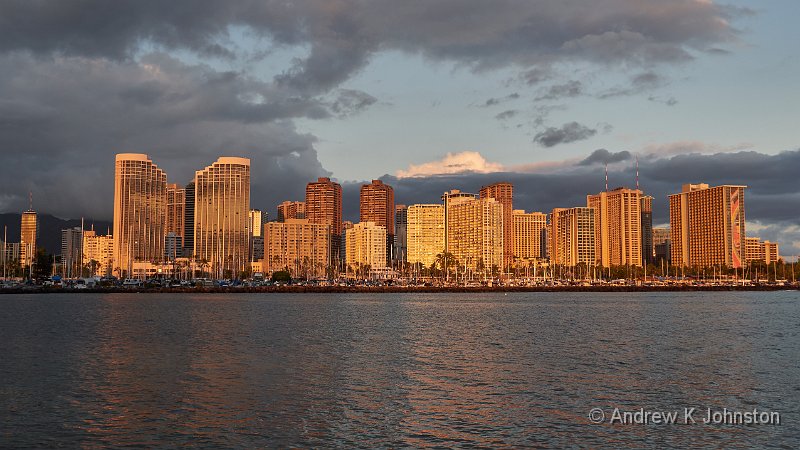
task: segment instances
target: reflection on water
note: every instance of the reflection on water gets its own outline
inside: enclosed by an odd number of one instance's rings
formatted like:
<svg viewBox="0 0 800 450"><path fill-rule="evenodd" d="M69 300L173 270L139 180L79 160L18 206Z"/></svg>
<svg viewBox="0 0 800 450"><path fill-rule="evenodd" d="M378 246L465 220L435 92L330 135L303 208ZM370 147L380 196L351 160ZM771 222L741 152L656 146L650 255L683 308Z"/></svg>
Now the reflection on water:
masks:
<svg viewBox="0 0 800 450"><path fill-rule="evenodd" d="M0 297L0 436L1 446L196 445L233 447L406 446L669 446L800 445L797 406L800 401L800 297L797 292L767 293L570 293L365 295L61 295ZM782 426L591 425L586 417L592 407L631 410L677 410L685 407L779 411Z"/></svg>

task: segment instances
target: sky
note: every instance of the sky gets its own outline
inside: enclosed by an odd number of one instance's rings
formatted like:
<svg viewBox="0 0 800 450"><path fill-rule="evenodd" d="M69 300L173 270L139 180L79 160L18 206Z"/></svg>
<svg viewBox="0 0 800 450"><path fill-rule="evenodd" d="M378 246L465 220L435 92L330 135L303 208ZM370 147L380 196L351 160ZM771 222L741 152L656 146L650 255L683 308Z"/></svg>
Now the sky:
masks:
<svg viewBox="0 0 800 450"><path fill-rule="evenodd" d="M345 218L357 220L359 184L377 177L395 186L398 203L436 203L443 191L454 188L472 192L493 181L513 181L516 208L540 211L585 204L585 195L604 190L604 165L608 164L610 187L635 185L635 166L638 159L640 188L654 197L655 225L668 224L667 197L685 183L746 184L747 234L780 242L782 255L800 255L800 145L797 132L800 98L799 2L792 0L736 1L684 0L605 0L277 1L4 1L0 7L0 213L25 210L32 191L36 210L66 218L89 217L108 220L112 216L114 154L121 152L146 153L168 173L169 182L183 183L222 154L252 158L252 206L273 214L279 201L303 199L306 182L327 175L343 183Z"/></svg>

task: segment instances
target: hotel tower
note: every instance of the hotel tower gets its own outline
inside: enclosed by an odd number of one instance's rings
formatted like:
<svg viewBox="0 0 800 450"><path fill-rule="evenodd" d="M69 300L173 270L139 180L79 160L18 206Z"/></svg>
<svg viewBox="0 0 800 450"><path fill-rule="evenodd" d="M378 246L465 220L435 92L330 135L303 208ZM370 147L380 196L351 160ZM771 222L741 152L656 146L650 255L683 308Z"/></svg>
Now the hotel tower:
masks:
<svg viewBox="0 0 800 450"><path fill-rule="evenodd" d="M167 192L166 173L158 168L145 154L124 153L116 155L115 171L113 265L120 276L131 277L133 272L133 262L153 263L162 260L164 256L164 244L167 210Z"/></svg>
<svg viewBox="0 0 800 450"><path fill-rule="evenodd" d="M642 261L641 191L637 189L618 188L607 192L587 196L587 206L594 209L595 231L595 252L596 264L606 267L628 265L641 267Z"/></svg>
<svg viewBox="0 0 800 450"><path fill-rule="evenodd" d="M220 157L215 163L195 173L195 208L194 257L196 261L206 260L212 273L216 277L236 277L250 267L249 244L250 230L250 159L238 157Z"/></svg>
<svg viewBox="0 0 800 450"><path fill-rule="evenodd" d="M385 228L387 237L386 247L387 263L390 256L395 233L395 210L394 191L392 187L383 183L381 180L372 180L371 184L365 184L360 187L360 223L371 222L378 226Z"/></svg>
<svg viewBox="0 0 800 450"><path fill-rule="evenodd" d="M325 177L320 177L317 181L308 183L306 189L305 211L306 217L310 223L329 225L331 236L331 260L338 260L340 256L340 243L342 232L342 190L341 185Z"/></svg>
<svg viewBox="0 0 800 450"><path fill-rule="evenodd" d="M514 235L513 212L513 184L506 182L499 182L481 188L479 194L481 199L493 198L499 202L502 206L503 222L503 267L506 268L513 266L514 256Z"/></svg>
<svg viewBox="0 0 800 450"><path fill-rule="evenodd" d="M711 187L707 184L684 184L681 193L669 195L670 206L671 256L672 264L687 267L707 267L719 265L736 268L741 268L746 256L745 229L745 214L744 191L747 186L727 185Z"/></svg>

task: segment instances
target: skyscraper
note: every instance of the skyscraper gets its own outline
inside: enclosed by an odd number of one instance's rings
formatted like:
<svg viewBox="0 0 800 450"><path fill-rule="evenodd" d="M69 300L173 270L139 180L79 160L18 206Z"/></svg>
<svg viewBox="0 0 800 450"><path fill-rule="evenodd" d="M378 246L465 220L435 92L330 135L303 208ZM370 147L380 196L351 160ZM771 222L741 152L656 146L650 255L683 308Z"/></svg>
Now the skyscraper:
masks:
<svg viewBox="0 0 800 450"><path fill-rule="evenodd" d="M394 239L395 215L394 192L392 187L383 183L381 180L372 180L371 184L363 184L360 189L360 222L371 222L378 226L384 227L387 233L386 252L387 258L390 257L392 246Z"/></svg>
<svg viewBox="0 0 800 450"><path fill-rule="evenodd" d="M653 197L643 195L641 198L641 211L642 259L643 264L653 264L655 259L655 255L653 239L652 208Z"/></svg>
<svg viewBox="0 0 800 450"><path fill-rule="evenodd" d="M452 254L460 266L464 266L478 272L491 273L496 268L502 271L503 259L503 205L493 198L473 199L463 199L451 203L446 212L447 216L446 231L447 251Z"/></svg>
<svg viewBox="0 0 800 450"><path fill-rule="evenodd" d="M408 223L407 216L407 205L395 205L395 231L393 257L394 257L395 261L403 262L407 261L407 227Z"/></svg>
<svg viewBox="0 0 800 450"><path fill-rule="evenodd" d="M447 232L449 212L451 207L462 202L473 200L479 197L475 194L467 193L454 189L443 194L441 198L443 203L444 209L445 237L445 251L449 253L449 237Z"/></svg>
<svg viewBox="0 0 800 450"><path fill-rule="evenodd" d="M186 185L185 190L184 224L183 243L183 249L182 256L187 257L192 257L194 249L195 197L195 184L193 180Z"/></svg>
<svg viewBox="0 0 800 450"><path fill-rule="evenodd" d="M167 209L166 186L166 174L144 154L124 153L116 155L115 172L114 217L114 267L123 278L133 276L133 262L153 263L163 259Z"/></svg>
<svg viewBox="0 0 800 450"><path fill-rule="evenodd" d="M259 261L264 258L264 214L261 210L253 209L249 211L250 231L251 235L250 240L250 248L249 252L250 256L250 261L255 262Z"/></svg>
<svg viewBox="0 0 800 450"><path fill-rule="evenodd" d="M707 184L684 184L681 193L669 195L670 206L671 256L672 264L687 267L709 267L717 264L740 269L745 258L745 213L744 190L747 186L727 185L711 187Z"/></svg>
<svg viewBox="0 0 800 450"><path fill-rule="evenodd" d="M20 255L20 264L22 268L32 265L35 261L38 230L38 216L36 212L31 209L22 213L21 220Z"/></svg>
<svg viewBox="0 0 800 450"><path fill-rule="evenodd" d="M108 276L112 274L113 266L113 237L110 235L97 235L94 230L87 230L83 232L83 256L84 264L88 267L90 276L95 276L99 275Z"/></svg>
<svg viewBox="0 0 800 450"><path fill-rule="evenodd" d="M330 226L325 224L315 224L306 219L287 219L283 222L269 222L264 225L264 267L266 271L271 272L282 270L288 270L292 277L307 277L311 278L324 277L332 264L330 260Z"/></svg>
<svg viewBox="0 0 800 450"><path fill-rule="evenodd" d="M185 218L186 188L178 185L179 184L167 183L167 216L166 233L173 232L178 236L183 237L185 230L184 222Z"/></svg>
<svg viewBox="0 0 800 450"><path fill-rule="evenodd" d="M642 266L641 197L641 190L618 188L610 191L587 196L587 206L594 209L595 230L595 263L605 267L625 265Z"/></svg>
<svg viewBox="0 0 800 450"><path fill-rule="evenodd" d="M535 212L527 213L523 210L514 210L512 214L513 227L514 231L513 254L515 259L524 260L539 259L547 257L542 251L542 237L547 226L547 218L546 214L539 212Z"/></svg>
<svg viewBox="0 0 800 450"><path fill-rule="evenodd" d="M278 205L278 211L277 222L283 222L289 219L306 219L305 206L305 202L297 201L285 201Z"/></svg>
<svg viewBox="0 0 800 450"><path fill-rule="evenodd" d="M552 210L550 217L550 231L548 235L550 250L550 258L551 264L573 267L582 263L588 267L594 265L596 261L595 252L595 217L596 209L588 207L576 207L572 208L556 208Z"/></svg>
<svg viewBox="0 0 800 450"><path fill-rule="evenodd" d="M237 157L220 157L216 162L195 174L195 225L194 258L199 261L204 260L208 262L211 272L217 277L236 277L250 267L249 245L250 229L250 159Z"/></svg>
<svg viewBox="0 0 800 450"><path fill-rule="evenodd" d="M513 208L513 184L506 182L499 182L487 186L483 186L480 190L480 198L494 198L502 205L503 213L503 237L504 269L513 265L514 257L514 235Z"/></svg>
<svg viewBox="0 0 800 450"><path fill-rule="evenodd" d="M346 230L346 263L352 270L365 269L368 267L371 269L378 269L385 268L387 259L386 254L386 239L387 233L385 227L377 225L372 222L360 222ZM366 269L362 275L368 275Z"/></svg>
<svg viewBox="0 0 800 450"><path fill-rule="evenodd" d="M340 243L342 232L342 190L341 185L325 177L321 177L315 182L311 182L307 184L305 205L306 211L306 218L312 223L329 225L332 236L331 254L331 260L339 259Z"/></svg>
<svg viewBox="0 0 800 450"><path fill-rule="evenodd" d="M61 273L67 278L74 278L82 276L83 258L83 231L81 227L75 227L62 230L61 249Z"/></svg>
<svg viewBox="0 0 800 450"><path fill-rule="evenodd" d="M407 207L407 261L412 264L421 263L426 267L430 267L436 260L436 256L444 251L445 239L444 206L440 204L414 204Z"/></svg>

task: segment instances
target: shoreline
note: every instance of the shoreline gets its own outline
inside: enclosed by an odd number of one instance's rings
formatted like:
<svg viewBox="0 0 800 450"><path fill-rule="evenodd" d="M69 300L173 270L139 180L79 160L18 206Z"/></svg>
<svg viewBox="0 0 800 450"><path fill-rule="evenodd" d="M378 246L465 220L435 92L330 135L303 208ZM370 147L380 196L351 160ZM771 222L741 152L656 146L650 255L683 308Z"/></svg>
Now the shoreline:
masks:
<svg viewBox="0 0 800 450"><path fill-rule="evenodd" d="M7 294L62 294L101 293L126 293L149 294L163 293L190 294L237 294L241 293L288 294L314 293L319 294L342 294L359 293L372 294L395 293L497 293L520 292L683 292L756 291L800 291L800 285L795 284L788 286L767 285L747 286L583 286L511 286L489 287L433 287L377 286L373 287L355 286L279 286L257 287L223 287L157 288L105 288L69 289L51 288L33 289L17 288L0 290L0 295Z"/></svg>

